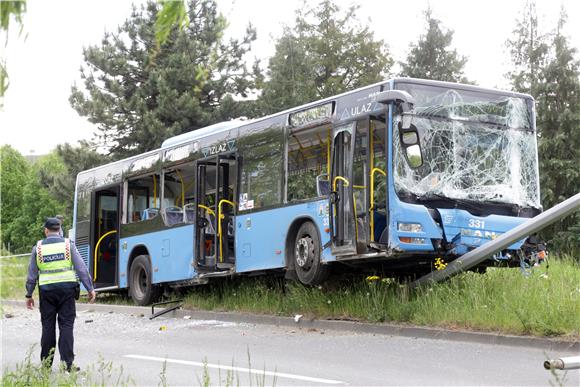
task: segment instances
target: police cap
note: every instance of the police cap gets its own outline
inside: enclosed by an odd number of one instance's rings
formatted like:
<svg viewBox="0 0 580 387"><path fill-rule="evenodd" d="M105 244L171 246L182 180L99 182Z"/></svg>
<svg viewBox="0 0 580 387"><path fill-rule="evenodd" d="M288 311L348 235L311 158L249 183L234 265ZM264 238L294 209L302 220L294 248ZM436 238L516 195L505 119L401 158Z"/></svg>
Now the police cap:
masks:
<svg viewBox="0 0 580 387"><path fill-rule="evenodd" d="M44 227L51 230L60 228L61 224L59 219L50 217L48 218L46 218L46 220L44 224Z"/></svg>

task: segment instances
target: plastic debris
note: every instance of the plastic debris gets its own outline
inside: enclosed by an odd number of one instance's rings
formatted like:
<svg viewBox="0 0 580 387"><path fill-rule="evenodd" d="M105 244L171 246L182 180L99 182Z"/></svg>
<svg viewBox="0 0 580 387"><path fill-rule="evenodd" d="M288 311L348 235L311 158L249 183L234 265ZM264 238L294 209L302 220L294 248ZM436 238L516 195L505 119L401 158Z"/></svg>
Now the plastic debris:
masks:
<svg viewBox="0 0 580 387"><path fill-rule="evenodd" d="M191 316L189 315L185 315L187 316L182 317L187 320L191 319Z"/></svg>
<svg viewBox="0 0 580 387"><path fill-rule="evenodd" d="M159 331L166 331L167 329L168 328L164 325L162 325L161 327L160 325Z"/></svg>
<svg viewBox="0 0 580 387"><path fill-rule="evenodd" d="M87 319L89 320L85 320L85 323L91 323L94 321L91 319Z"/></svg>
<svg viewBox="0 0 580 387"><path fill-rule="evenodd" d="M299 314L301 315L295 315L294 317L294 321L297 323L302 319L303 315Z"/></svg>

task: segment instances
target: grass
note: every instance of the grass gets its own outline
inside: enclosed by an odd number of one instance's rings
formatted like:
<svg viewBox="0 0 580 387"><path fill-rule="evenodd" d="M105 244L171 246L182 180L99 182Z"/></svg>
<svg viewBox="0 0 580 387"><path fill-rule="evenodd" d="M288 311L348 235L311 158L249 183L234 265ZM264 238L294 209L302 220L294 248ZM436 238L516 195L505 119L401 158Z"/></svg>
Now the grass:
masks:
<svg viewBox="0 0 580 387"><path fill-rule="evenodd" d="M357 321L407 323L412 324L541 336L565 336L576 339L580 338L580 262L565 256L558 259L551 259L549 267L543 266L534 269L529 276L525 276L516 268L490 268L483 274L467 272L440 283L414 291L390 278L370 277L355 277L335 279L319 287L305 287L298 283L270 277L242 277L214 281L209 284L188 289L179 296L184 299L184 308L223 311L233 311L290 316L300 314L308 318L357 320ZM0 262L0 298L23 298L27 259L13 258ZM123 297L99 297L100 302L113 303L128 303Z"/></svg>
<svg viewBox="0 0 580 387"><path fill-rule="evenodd" d="M16 258L8 258L0 260L0 299L14 298L23 299L26 291L25 286L29 257L18 257Z"/></svg>
<svg viewBox="0 0 580 387"><path fill-rule="evenodd" d="M123 366L114 366L112 362L104 360L101 356L96 363L88 366L86 370L66 372L63 364L56 371L47 363L35 363L31 360L35 346L32 346L21 363L17 363L14 370L5 370L0 376L0 385L8 387L33 386L89 386L120 386L137 385L134 379L124 373ZM223 376L219 368L217 377L220 387L224 382L224 386L245 385L260 387L266 386L266 372L253 371L248 348L249 384L238 374L228 369ZM198 385L206 387L216 385L210 374L207 361L205 358L201 377L196 374ZM164 361L160 372L158 386L168 386L167 373L167 365ZM272 386L276 385L277 379L275 375L272 380Z"/></svg>
<svg viewBox="0 0 580 387"><path fill-rule="evenodd" d="M87 386L119 386L136 385L131 377L123 374L123 368L114 366L112 362L105 361L102 357L96 364L88 366L86 370L67 372L63 364L55 371L45 363L35 363L31 360L34 349L34 345L28 352L23 362L16 364L14 371L4 370L3 374L0 380L0 385L5 386L76 386L80 385Z"/></svg>
<svg viewBox="0 0 580 387"><path fill-rule="evenodd" d="M242 278L219 282L191 289L184 296L185 307L211 310L248 312L290 316L300 314L308 318L341 319L374 322L391 322L531 335L580 337L580 268L578 263L569 258L551 261L549 268L543 267L534 269L529 277L523 276L519 269L489 268L485 274L470 272L464 273L444 282L416 290L412 290L389 278L371 277L336 281L314 288L310 288L280 279Z"/></svg>

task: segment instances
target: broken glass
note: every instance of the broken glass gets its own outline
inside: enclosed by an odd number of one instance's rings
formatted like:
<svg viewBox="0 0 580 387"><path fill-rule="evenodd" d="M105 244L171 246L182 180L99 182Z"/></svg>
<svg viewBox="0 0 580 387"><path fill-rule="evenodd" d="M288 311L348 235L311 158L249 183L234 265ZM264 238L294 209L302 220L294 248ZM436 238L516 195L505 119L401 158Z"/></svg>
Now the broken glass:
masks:
<svg viewBox="0 0 580 387"><path fill-rule="evenodd" d="M483 92L478 100L477 93L471 91L468 98L453 89L421 99L412 111L395 118L393 142L394 148L394 175L395 187L398 193L408 192L425 199L441 196L452 199L467 199L475 201L508 203L524 207L540 208L537 150L537 145L532 118L531 105L528 100L520 97L494 95L490 98ZM423 163L420 167L412 169L405 158L398 131L398 122L405 118L405 122L410 119L419 132Z"/></svg>

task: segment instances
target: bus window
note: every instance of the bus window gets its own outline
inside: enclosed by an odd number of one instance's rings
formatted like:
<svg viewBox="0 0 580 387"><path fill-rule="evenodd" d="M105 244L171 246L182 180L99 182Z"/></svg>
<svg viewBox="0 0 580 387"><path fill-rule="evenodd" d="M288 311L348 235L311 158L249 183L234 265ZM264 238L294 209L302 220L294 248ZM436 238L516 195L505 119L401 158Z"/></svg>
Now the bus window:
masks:
<svg viewBox="0 0 580 387"><path fill-rule="evenodd" d="M243 143L243 157L241 169L239 197L239 210L249 210L281 204L282 202L283 140L281 128L277 127L272 129L256 133L240 139L240 143Z"/></svg>
<svg viewBox="0 0 580 387"><path fill-rule="evenodd" d="M132 223L141 221L151 219L158 215L160 203L159 180L160 180L158 175L152 175L143 177L131 180L128 183L128 187L127 214L128 214L127 223Z"/></svg>
<svg viewBox="0 0 580 387"><path fill-rule="evenodd" d="M179 167L168 169L164 174L164 180L162 210L165 223L169 226L187 221L192 216L184 217L184 207L190 211L194 211L193 206L186 206L193 202L195 193L194 176L195 170L193 162Z"/></svg>
<svg viewBox="0 0 580 387"><path fill-rule="evenodd" d="M330 129L328 125L294 133L290 133L288 140L288 169L287 192L288 201L296 201L314 198L318 196L317 191L317 177L320 176L319 180L326 178L328 171L329 134Z"/></svg>

